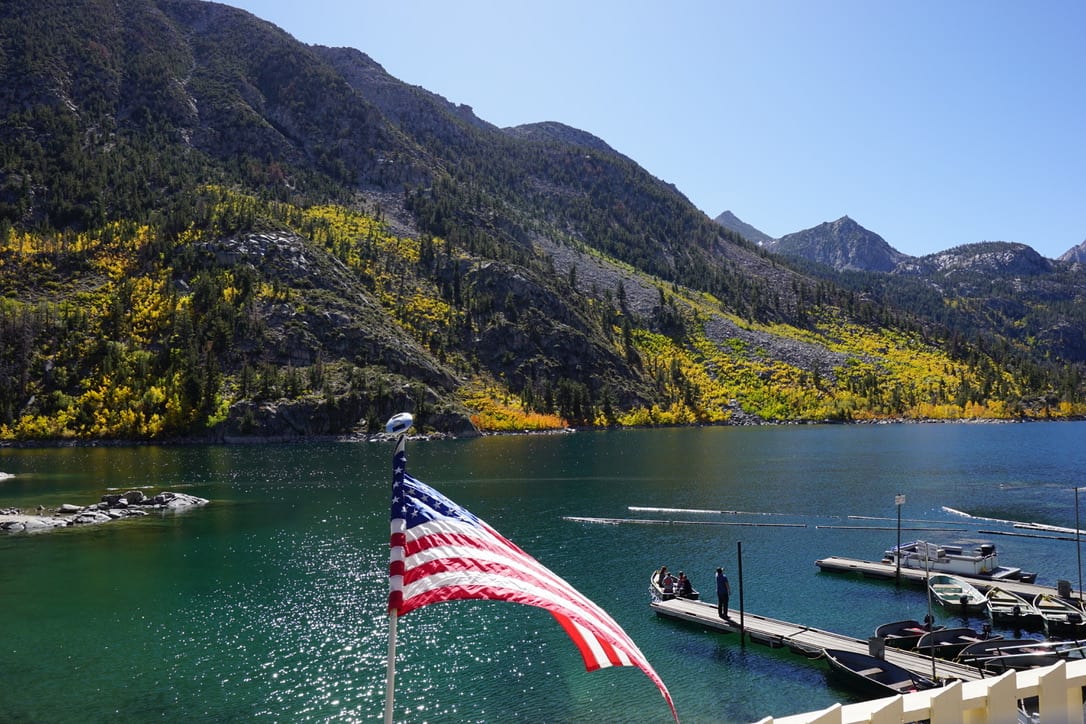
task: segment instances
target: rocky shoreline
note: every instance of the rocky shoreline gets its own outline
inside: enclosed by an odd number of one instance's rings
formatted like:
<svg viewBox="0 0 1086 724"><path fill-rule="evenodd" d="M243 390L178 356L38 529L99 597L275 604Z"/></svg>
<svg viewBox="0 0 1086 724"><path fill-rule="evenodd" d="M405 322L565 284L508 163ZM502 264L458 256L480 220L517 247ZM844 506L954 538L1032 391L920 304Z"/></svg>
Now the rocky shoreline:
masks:
<svg viewBox="0 0 1086 724"><path fill-rule="evenodd" d="M17 508L0 509L0 532L15 533L24 533L42 532L67 527L99 524L130 517L145 516L152 512L183 510L208 504L209 500L186 494L167 491L148 496L139 490L131 490L127 492L103 495L99 502L86 506L64 504L50 512L40 505L33 514Z"/></svg>
<svg viewBox="0 0 1086 724"><path fill-rule="evenodd" d="M734 401L726 407L733 413L726 421L643 425L515 430L481 430L471 437L518 435L544 435L611 430L668 429L677 428L775 426L832 425L995 424L1024 424L1040 422L1086 422L1086 416L989 418L912 418L902 417L854 420L826 419L766 419L743 411ZM0 440L0 448L25 449L162 446L213 445L301 445L319 443L343 443L386 442L396 437L383 432L336 435L276 436L253 436L215 440L208 437L151 439L94 439ZM458 439L462 436L446 431L412 434L408 439L420 441Z"/></svg>

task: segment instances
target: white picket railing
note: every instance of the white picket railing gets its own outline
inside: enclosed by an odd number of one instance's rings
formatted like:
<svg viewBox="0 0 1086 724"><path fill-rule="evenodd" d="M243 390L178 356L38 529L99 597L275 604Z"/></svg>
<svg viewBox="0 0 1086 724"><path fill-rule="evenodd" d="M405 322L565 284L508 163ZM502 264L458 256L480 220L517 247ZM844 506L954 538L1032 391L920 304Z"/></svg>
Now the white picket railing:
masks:
<svg viewBox="0 0 1086 724"><path fill-rule="evenodd" d="M1086 684L1086 659L1055 663L1050 667L1008 672L997 677L965 682L956 682L941 688L849 705L836 704L824 710L778 718L767 717L756 724L895 724L928 720L933 724L1013 724L1030 719L1020 719L1018 701L1036 697L1039 717L1031 720L1047 724L1084 724L1083 688Z"/></svg>

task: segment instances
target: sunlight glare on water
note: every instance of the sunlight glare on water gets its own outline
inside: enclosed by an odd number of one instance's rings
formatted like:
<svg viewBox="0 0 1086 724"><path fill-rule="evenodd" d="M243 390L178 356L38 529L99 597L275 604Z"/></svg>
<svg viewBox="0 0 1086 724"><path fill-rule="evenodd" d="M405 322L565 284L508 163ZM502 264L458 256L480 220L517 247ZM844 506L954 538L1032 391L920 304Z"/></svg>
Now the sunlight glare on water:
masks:
<svg viewBox="0 0 1086 724"><path fill-rule="evenodd" d="M711 594L713 569L724 564L738 589L738 544L743 550L743 596L747 610L866 639L881 622L924 616L927 602L920 589L819 572L813 561L832 554L877 560L894 542L894 495L906 493L905 517L948 532L906 531L904 540L925 536L948 542L995 541L1004 563L1040 572L1039 583L1079 579L1073 542L1005 536L1011 526L952 514L947 507L994 519L1074 525L1074 487L1086 466L1085 423L1023 425L818 426L647 430L409 443L409 470L479 516L609 612L639 646L671 691L685 722L743 722L819 709L856 697L827 683L825 664L655 616L648 607L647 576L660 564L687 571L703 593ZM0 536L0 721L352 722L381 720L387 653L388 494L391 446L383 444L313 444L254 447L0 449L0 507L90 503L109 490L181 490L213 501L200 510L33 536ZM399 722L668 722L671 715L651 681L635 668L587 672L574 646L547 611L499 602L466 601L424 607L400 619L398 629L396 711ZM570 521L566 517L665 518L690 524L605 525ZM715 511L710 513L632 512L630 506ZM936 611L945 624L956 617Z"/></svg>

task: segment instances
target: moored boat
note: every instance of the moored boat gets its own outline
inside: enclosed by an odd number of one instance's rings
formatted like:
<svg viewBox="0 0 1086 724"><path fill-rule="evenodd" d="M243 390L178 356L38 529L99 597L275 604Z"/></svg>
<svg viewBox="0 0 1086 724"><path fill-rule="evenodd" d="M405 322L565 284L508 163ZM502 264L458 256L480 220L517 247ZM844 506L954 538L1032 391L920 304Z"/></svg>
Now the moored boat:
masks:
<svg viewBox="0 0 1086 724"><path fill-rule="evenodd" d="M823 649L830 666L830 671L834 674L845 684L878 697L907 693L937 687L938 683L913 673L905 668L882 659L862 653L839 649Z"/></svg>
<svg viewBox="0 0 1086 724"><path fill-rule="evenodd" d="M928 587L933 595L941 605L948 608L965 612L983 610L987 604L987 599L981 591L964 579L948 574L934 574L929 577Z"/></svg>
<svg viewBox="0 0 1086 724"><path fill-rule="evenodd" d="M1021 670L1052 665L1062 660L1086 658L1086 641L1040 641L1028 639L986 641L971 645L961 651L956 660L960 663L980 668L989 673L1000 673L1010 670Z"/></svg>
<svg viewBox="0 0 1086 724"><path fill-rule="evenodd" d="M1030 601L1015 592L994 585L986 593L988 615L994 623L1024 629L1044 629L1044 618L1040 610Z"/></svg>
<svg viewBox="0 0 1086 724"><path fill-rule="evenodd" d="M1052 638L1070 638L1074 639L1086 637L1086 623L1083 610L1072 603L1056 595L1045 593L1039 593L1034 600L1034 605L1040 612L1044 620L1045 632Z"/></svg>
<svg viewBox="0 0 1086 724"><path fill-rule="evenodd" d="M1002 639L1001 635L987 632L979 633L969 627L954 627L926 633L920 637L915 648L917 652L926 655L933 655L946 659L954 659L964 649L971 644L983 641Z"/></svg>
<svg viewBox="0 0 1086 724"><path fill-rule="evenodd" d="M1020 639L991 638L973 643L966 646L953 659L958 662L970 665L979 666L977 662L1011 653L1019 653L1036 650L1033 648L1046 643L1035 639Z"/></svg>
<svg viewBox="0 0 1086 724"><path fill-rule="evenodd" d="M653 571L650 580L650 593L655 599L664 601L676 598L683 598L689 600L699 600L700 596L699 592L691 587L684 595L681 590L680 578L668 573L666 567ZM680 571L680 576L684 575ZM663 570L663 576L660 575Z"/></svg>
<svg viewBox="0 0 1086 724"><path fill-rule="evenodd" d="M666 601L674 598L674 590L673 579L664 567L663 571L657 569L651 574L649 588L650 594L654 600L659 600Z"/></svg>
<svg viewBox="0 0 1086 724"><path fill-rule="evenodd" d="M883 624L876 628L875 636L884 640L885 645L904 650L910 650L914 649L921 636L933 630L942 630L944 626L924 624L918 621L910 619Z"/></svg>
<svg viewBox="0 0 1086 724"><path fill-rule="evenodd" d="M974 577L989 578L994 580L1011 579L1029 583L1036 579L1036 573L1026 572L1019 568L1000 565L995 545L988 543L979 545L968 553L959 545L940 545L920 540L900 545L885 551L883 562L907 568Z"/></svg>

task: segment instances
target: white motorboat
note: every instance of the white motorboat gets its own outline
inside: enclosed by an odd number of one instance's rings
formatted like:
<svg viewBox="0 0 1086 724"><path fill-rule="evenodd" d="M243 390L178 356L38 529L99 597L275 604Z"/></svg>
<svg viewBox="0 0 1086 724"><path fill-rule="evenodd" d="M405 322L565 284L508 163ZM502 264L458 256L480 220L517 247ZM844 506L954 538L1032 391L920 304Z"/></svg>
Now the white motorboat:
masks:
<svg viewBox="0 0 1086 724"><path fill-rule="evenodd" d="M897 546L885 552L883 562L891 564L900 564L901 567L963 576L989 578L995 580L1007 579L1033 583L1037 574L1024 571L1020 568L1000 566L995 544L982 544L967 552L959 545L940 545L920 540Z"/></svg>

